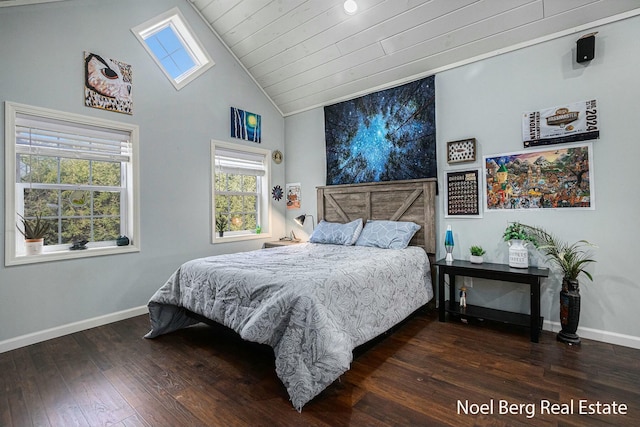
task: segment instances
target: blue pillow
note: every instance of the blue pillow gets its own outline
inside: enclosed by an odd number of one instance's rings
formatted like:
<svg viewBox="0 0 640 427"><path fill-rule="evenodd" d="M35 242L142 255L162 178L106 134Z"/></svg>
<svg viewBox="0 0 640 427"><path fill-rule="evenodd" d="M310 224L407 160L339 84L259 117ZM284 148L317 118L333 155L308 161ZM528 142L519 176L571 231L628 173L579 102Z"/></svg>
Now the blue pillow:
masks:
<svg viewBox="0 0 640 427"><path fill-rule="evenodd" d="M363 222L361 218L345 224L341 223L328 222L323 220L317 225L309 239L310 243L318 243L344 245L353 245L358 238L363 228Z"/></svg>
<svg viewBox="0 0 640 427"><path fill-rule="evenodd" d="M406 248L414 235L420 229L420 225L412 222L405 222L381 220L371 220L366 223L358 239L355 244L358 246L368 246L389 249L402 249Z"/></svg>

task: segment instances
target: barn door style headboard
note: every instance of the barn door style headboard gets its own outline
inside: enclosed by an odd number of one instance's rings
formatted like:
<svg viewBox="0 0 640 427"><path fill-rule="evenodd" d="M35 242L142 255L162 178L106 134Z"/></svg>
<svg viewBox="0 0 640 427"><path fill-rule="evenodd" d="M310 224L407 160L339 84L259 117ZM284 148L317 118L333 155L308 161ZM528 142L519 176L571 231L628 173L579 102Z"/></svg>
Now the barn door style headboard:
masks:
<svg viewBox="0 0 640 427"><path fill-rule="evenodd" d="M437 182L435 178L413 180L322 186L317 188L317 209L318 221L323 220L333 222L349 222L359 218L366 220L382 220L411 221L421 225L420 229L413 238L410 244L423 247L433 260L436 249L436 226L435 222L436 210L436 194Z"/></svg>

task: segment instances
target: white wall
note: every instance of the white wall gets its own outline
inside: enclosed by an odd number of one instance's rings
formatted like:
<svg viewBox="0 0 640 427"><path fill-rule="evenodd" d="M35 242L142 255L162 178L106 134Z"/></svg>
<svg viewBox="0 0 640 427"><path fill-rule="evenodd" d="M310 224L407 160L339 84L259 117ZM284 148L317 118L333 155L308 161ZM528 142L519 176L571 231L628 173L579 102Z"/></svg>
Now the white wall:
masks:
<svg viewBox="0 0 640 427"><path fill-rule="evenodd" d="M599 106L600 139L593 141L596 210L548 210L501 212L486 212L482 219L445 219L443 197L438 196L438 256L443 256L442 240L447 223L452 225L456 243L454 254L457 258L468 259L468 247L478 243L487 249L486 261L507 263L507 246L501 237L507 222L517 220L542 227L571 242L584 238L599 245L593 254L598 262L590 267L595 281L581 280L582 307L579 333L583 336L640 348L639 317L636 305L640 302L640 289L637 271L634 267L635 252L638 248L640 199L634 186L637 182L637 163L640 158L637 126L639 114L640 84L637 77L640 66L640 55L635 42L640 39L640 16L597 28L595 59L585 65L575 63L575 40L588 30L440 73L436 75L437 136L439 177L442 182L444 170L455 169L446 163L446 141L475 137L479 147L479 161L457 167L481 167L482 156L522 150L521 113L596 98ZM325 183L323 109L318 109L286 118L286 148L290 158L286 171L287 181L302 181L305 204L304 212L316 209L314 187ZM510 284L474 280L475 285L468 293L468 302L527 313L529 297L527 287L515 288ZM558 330L560 276L555 274L543 284L541 304L546 329ZM541 257L533 253L532 264L544 265ZM291 224L296 212L287 212L287 225Z"/></svg>
<svg viewBox="0 0 640 427"><path fill-rule="evenodd" d="M10 267L0 266L0 350L38 338L38 334L51 328L69 331L90 319L102 321L101 317L141 307L184 260L218 253L258 249L265 240L211 245L210 204L210 140L215 139L249 145L254 144L230 138L229 107L234 106L263 115L263 148L284 150L284 119L233 58L185 0L83 0L72 0L33 6L5 7L0 9L0 100L2 112L6 100L140 125L141 253ZM179 7L198 37L217 64L181 91L176 91L131 32L131 28L175 6ZM133 70L133 94L134 112L132 116L85 107L83 103L83 70L84 50L132 64ZM284 235L284 203L275 203L272 236ZM272 185L284 185L284 163L272 167ZM0 187L0 200L4 200L4 181ZM4 204L0 210L0 222L4 223ZM4 120L0 120L0 135L4 135Z"/></svg>
<svg viewBox="0 0 640 427"><path fill-rule="evenodd" d="M315 109L285 118L286 164L286 175L288 183L300 183L301 187L302 199L300 209L287 210L286 217L286 232L293 230L296 236L307 241L313 229L312 225L308 225L306 221L303 228L294 222L294 218L302 214L313 214L314 223L317 224L317 210L316 187L320 185L325 185L326 169L324 122L324 114L323 109Z"/></svg>

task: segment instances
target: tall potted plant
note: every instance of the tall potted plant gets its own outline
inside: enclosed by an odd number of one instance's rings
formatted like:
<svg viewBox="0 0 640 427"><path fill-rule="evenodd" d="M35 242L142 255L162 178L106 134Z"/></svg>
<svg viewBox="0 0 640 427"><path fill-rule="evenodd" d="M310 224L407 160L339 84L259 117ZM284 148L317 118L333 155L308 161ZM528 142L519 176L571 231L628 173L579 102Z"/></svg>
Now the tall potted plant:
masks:
<svg viewBox="0 0 640 427"><path fill-rule="evenodd" d="M42 250L44 242L44 238L50 227L50 222L42 218L42 214L36 213L34 219L28 219L18 213L22 224L22 230L17 223L16 225L17 229L25 237L25 246L27 255L34 255L42 253Z"/></svg>
<svg viewBox="0 0 640 427"><path fill-rule="evenodd" d="M572 244L562 241L552 234L547 232L542 228L524 225L528 232L536 241L538 250L542 251L550 262L560 268L563 274L562 287L560 294L560 318L562 329L557 336L557 340L569 344L580 344L580 338L576 333L579 321L581 297L579 291L579 276L582 272L589 280L593 281L593 276L584 268L589 264L596 261L591 258L589 249L596 246L585 240L580 240Z"/></svg>

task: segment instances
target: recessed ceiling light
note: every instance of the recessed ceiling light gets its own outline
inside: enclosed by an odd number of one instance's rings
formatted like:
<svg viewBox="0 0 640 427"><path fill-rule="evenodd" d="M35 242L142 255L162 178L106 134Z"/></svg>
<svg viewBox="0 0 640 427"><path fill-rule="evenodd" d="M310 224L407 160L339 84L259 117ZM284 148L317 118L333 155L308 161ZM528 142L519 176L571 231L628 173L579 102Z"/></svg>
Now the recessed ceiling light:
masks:
<svg viewBox="0 0 640 427"><path fill-rule="evenodd" d="M352 15L356 13L358 8L358 6L355 0L346 0L343 5L344 9L347 14Z"/></svg>

